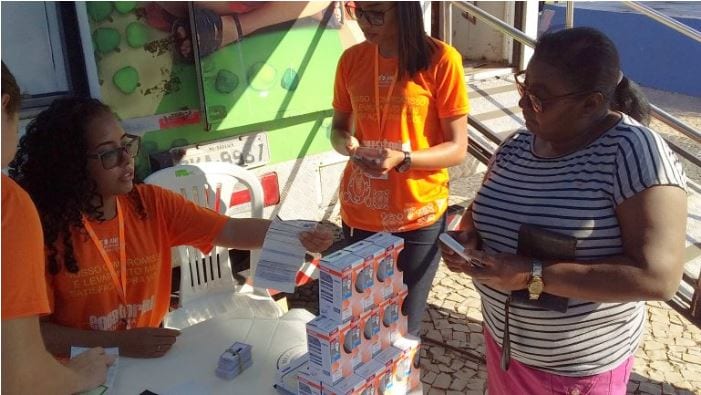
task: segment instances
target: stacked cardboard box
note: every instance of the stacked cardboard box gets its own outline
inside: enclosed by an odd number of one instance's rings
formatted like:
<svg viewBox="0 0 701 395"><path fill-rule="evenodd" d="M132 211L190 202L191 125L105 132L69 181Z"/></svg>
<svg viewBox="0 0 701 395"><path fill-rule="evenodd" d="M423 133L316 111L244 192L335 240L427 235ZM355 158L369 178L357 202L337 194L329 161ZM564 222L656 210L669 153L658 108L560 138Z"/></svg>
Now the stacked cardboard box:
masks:
<svg viewBox="0 0 701 395"><path fill-rule="evenodd" d="M407 318L402 308L408 293L402 274L397 265L398 256L404 245L403 239L387 233L378 233L324 258L320 262L319 291L320 316L307 323L308 361L306 369L300 369L298 376L298 393L303 395L404 394L419 385L420 376L418 368L419 339L407 334Z"/></svg>

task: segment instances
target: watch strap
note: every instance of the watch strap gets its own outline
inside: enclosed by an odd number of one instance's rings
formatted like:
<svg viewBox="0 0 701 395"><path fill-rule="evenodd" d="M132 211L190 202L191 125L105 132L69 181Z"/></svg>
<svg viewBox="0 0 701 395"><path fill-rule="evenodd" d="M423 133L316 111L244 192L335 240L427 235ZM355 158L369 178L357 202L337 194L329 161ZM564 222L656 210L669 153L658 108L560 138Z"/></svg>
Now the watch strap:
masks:
<svg viewBox="0 0 701 395"><path fill-rule="evenodd" d="M543 262L537 259L533 259L532 263L531 276L532 277L538 277L542 278L543 274Z"/></svg>
<svg viewBox="0 0 701 395"><path fill-rule="evenodd" d="M402 151L404 155L403 159L395 168L396 171L402 173L408 171L410 167L411 163L411 155L409 151Z"/></svg>

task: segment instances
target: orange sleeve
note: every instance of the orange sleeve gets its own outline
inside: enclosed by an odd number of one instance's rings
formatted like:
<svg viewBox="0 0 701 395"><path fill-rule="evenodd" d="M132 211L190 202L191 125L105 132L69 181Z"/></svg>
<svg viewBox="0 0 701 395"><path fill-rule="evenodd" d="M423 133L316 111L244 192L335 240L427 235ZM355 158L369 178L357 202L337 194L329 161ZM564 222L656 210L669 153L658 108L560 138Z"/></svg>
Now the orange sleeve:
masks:
<svg viewBox="0 0 701 395"><path fill-rule="evenodd" d="M37 211L28 194L7 176L2 175L2 226L1 245L2 271L1 276L2 320L45 314L49 312L45 279L45 262L43 242L43 233Z"/></svg>
<svg viewBox="0 0 701 395"><path fill-rule="evenodd" d="M337 67L334 84L334 94L332 106L335 110L346 113L352 113L353 111L351 99L347 87L347 82L345 68L345 64L347 61L347 51L340 58Z"/></svg>
<svg viewBox="0 0 701 395"><path fill-rule="evenodd" d="M461 115L466 115L469 111L469 104L464 76L464 71L462 63L462 57L459 52L452 47L446 45L443 50L444 52L440 58L436 68L436 104L438 111L439 118L444 118Z"/></svg>
<svg viewBox="0 0 701 395"><path fill-rule="evenodd" d="M144 189L155 195L159 209L159 215L165 223L170 246L189 245L199 249L204 253L208 253L213 247L213 241L229 218L214 211L200 206L169 190L152 185L147 185Z"/></svg>

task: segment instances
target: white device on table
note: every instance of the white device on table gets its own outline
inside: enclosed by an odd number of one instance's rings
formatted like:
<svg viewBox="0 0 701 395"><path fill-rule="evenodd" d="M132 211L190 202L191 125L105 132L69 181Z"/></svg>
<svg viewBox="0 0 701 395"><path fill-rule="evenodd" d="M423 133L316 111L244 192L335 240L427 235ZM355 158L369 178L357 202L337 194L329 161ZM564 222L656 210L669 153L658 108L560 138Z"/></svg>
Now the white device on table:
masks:
<svg viewBox="0 0 701 395"><path fill-rule="evenodd" d="M457 241L451 236L447 233L443 233L439 235L439 240L468 262L474 266L481 267L483 266L481 262L465 253L464 246Z"/></svg>

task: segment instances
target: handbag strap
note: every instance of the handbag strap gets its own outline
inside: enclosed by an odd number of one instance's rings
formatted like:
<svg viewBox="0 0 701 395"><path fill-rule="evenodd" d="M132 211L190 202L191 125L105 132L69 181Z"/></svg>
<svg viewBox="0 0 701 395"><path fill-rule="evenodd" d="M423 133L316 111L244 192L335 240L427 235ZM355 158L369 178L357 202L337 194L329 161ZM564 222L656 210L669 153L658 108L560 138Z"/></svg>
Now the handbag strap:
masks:
<svg viewBox="0 0 701 395"><path fill-rule="evenodd" d="M502 342L502 354L500 364L502 370L507 371L509 367L511 353L510 346L509 319L509 314L511 299L510 294L505 301L504 310L505 311L504 326Z"/></svg>

